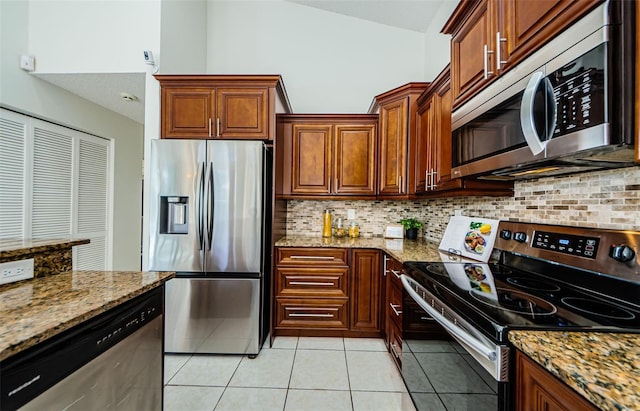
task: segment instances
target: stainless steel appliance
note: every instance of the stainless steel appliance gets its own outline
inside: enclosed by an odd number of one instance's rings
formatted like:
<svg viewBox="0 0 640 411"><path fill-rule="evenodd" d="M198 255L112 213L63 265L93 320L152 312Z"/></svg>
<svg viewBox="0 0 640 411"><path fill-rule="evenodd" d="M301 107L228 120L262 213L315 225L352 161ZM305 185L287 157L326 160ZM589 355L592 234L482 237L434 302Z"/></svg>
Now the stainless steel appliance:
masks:
<svg viewBox="0 0 640 411"><path fill-rule="evenodd" d="M161 410L163 403L163 308L164 290L160 287L24 351L0 363L0 404L3 410L59 410L76 409Z"/></svg>
<svg viewBox="0 0 640 411"><path fill-rule="evenodd" d="M268 332L269 277L270 253L266 239L270 238L270 216L271 160L271 149L258 141L155 140L151 146L151 174L149 179L150 201L150 229L149 270L176 271L178 275L166 283L166 307L165 351L173 353L216 353L257 355Z"/></svg>
<svg viewBox="0 0 640 411"><path fill-rule="evenodd" d="M634 164L634 91L635 2L611 0L603 4L545 45L541 49L490 85L470 101L452 113L453 145L453 176L458 177L474 175L487 179L523 179L600 169L630 166Z"/></svg>
<svg viewBox="0 0 640 411"><path fill-rule="evenodd" d="M640 250L640 232L607 230L511 222L501 222L495 246L495 259L489 264L461 260L458 256L444 256L441 263L406 262L402 283L409 297L447 330L455 342L408 340L402 352L402 375L412 383L406 383L418 410L437 408L424 400L437 401L428 394L435 392L445 406L461 410L513 410L513 370L510 364L512 355L508 345L508 334L513 329L637 332L640 327L640 261L637 254Z"/></svg>

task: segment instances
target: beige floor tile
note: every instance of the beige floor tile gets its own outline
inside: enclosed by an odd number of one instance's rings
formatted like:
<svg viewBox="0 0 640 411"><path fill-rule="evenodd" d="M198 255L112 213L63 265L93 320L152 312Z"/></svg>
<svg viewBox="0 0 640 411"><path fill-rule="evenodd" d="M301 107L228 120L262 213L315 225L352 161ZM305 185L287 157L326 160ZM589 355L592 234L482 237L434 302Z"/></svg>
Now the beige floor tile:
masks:
<svg viewBox="0 0 640 411"><path fill-rule="evenodd" d="M285 401L287 390L283 389L255 388L237 388L229 387L224 392L214 411L280 411L284 409Z"/></svg>
<svg viewBox="0 0 640 411"><path fill-rule="evenodd" d="M167 384L173 377L184 365L189 359L192 355L165 355L164 360L164 383Z"/></svg>
<svg viewBox="0 0 640 411"><path fill-rule="evenodd" d="M297 347L298 341L298 337L283 336L279 336L277 337L276 337L273 344L272 349L296 349Z"/></svg>
<svg viewBox="0 0 640 411"><path fill-rule="evenodd" d="M353 411L415 411L415 408L408 393L383 392L352 391Z"/></svg>
<svg viewBox="0 0 640 411"><path fill-rule="evenodd" d="M274 349L270 350L262 350L258 356L254 359L250 359L245 356L240 363L229 384L234 387L288 388L295 352L294 350Z"/></svg>
<svg viewBox="0 0 640 411"><path fill-rule="evenodd" d="M350 351L378 351L387 352L387 349L385 345L383 340L379 338L344 338L345 350Z"/></svg>
<svg viewBox="0 0 640 411"><path fill-rule="evenodd" d="M406 391L403 381L393 361L388 353L384 352L346 351L349 378L351 390L366 391L392 391L401 392Z"/></svg>
<svg viewBox="0 0 640 411"><path fill-rule="evenodd" d="M192 356L170 381L170 385L190 385L213 386L226 386L240 363L242 356Z"/></svg>
<svg viewBox="0 0 640 411"><path fill-rule="evenodd" d="M210 411L215 407L225 389L221 387L181 386L166 386L164 389L164 411Z"/></svg>
<svg viewBox="0 0 640 411"><path fill-rule="evenodd" d="M313 390L296 390L292 389L288 391L285 407L285 411L352 411L350 391Z"/></svg>
<svg viewBox="0 0 640 411"><path fill-rule="evenodd" d="M344 350L344 345L343 338L339 337L300 337L299 339L297 348L305 350Z"/></svg>
<svg viewBox="0 0 640 411"><path fill-rule="evenodd" d="M318 350L303 350L297 349L289 388L307 389L349 390L349 384L346 365L344 358L344 351Z"/></svg>

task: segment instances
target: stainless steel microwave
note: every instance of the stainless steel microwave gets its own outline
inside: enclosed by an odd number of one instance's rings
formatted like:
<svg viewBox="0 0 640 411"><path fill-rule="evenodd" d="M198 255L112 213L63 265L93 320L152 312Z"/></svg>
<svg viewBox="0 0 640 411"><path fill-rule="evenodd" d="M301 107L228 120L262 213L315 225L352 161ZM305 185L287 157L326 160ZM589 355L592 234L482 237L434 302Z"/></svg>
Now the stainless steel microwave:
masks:
<svg viewBox="0 0 640 411"><path fill-rule="evenodd" d="M633 2L612 0L604 3L491 84L471 100L452 113L452 173L454 177L475 176L479 178L515 180L609 168L626 167L634 164L634 63L635 35Z"/></svg>

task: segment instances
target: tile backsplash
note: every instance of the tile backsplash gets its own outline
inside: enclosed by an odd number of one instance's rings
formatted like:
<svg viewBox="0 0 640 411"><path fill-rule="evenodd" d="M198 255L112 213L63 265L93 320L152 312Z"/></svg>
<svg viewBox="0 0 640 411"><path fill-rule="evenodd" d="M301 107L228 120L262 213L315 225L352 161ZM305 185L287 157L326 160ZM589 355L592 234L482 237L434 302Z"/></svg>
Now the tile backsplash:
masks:
<svg viewBox="0 0 640 411"><path fill-rule="evenodd" d="M397 222L402 218L415 217L424 222L422 234L427 239L439 241L451 216L458 210L464 215L506 220L616 229L640 230L640 167L631 167L622 169L602 171L559 177L516 182L514 189L515 197L468 197L425 200L335 201L290 200L287 204L287 235L321 236L322 220L322 211L327 208L333 210L334 218L341 217L346 220L348 209L355 209L356 220L360 223L360 235L364 237L381 236L385 225Z"/></svg>

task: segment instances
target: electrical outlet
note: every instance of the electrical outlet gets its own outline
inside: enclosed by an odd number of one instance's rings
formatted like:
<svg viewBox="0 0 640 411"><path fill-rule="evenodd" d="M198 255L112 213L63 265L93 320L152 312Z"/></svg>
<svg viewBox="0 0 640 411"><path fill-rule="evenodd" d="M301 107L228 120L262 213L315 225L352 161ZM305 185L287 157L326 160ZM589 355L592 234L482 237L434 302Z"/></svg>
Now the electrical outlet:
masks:
<svg viewBox="0 0 640 411"><path fill-rule="evenodd" d="M352 220L356 219L355 218L355 209L348 209L347 212L347 219Z"/></svg>
<svg viewBox="0 0 640 411"><path fill-rule="evenodd" d="M0 263L0 284L8 283L26 279L33 278L34 276L34 258L29 259Z"/></svg>

